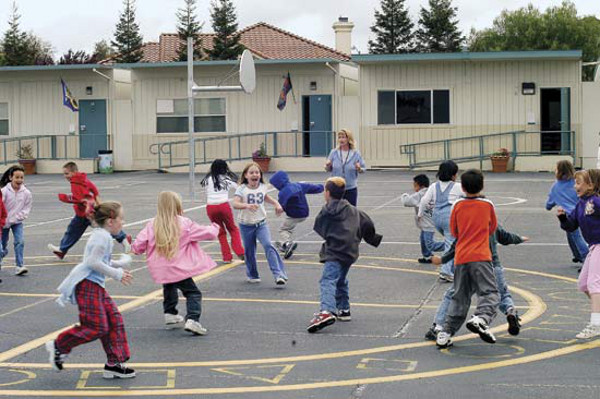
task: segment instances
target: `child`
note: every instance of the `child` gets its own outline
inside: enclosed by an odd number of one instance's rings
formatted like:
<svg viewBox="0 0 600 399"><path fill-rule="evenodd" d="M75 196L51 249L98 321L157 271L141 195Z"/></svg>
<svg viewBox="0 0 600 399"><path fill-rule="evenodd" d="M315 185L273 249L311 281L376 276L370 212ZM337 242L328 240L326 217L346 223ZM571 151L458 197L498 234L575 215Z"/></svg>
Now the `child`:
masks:
<svg viewBox="0 0 600 399"><path fill-rule="evenodd" d="M402 204L406 207L415 207L415 220L417 227L421 230L420 237L420 242L422 257L418 259L418 263L431 263L431 258L434 252L443 251L445 247L444 241L437 241L434 239L435 227L432 218L432 209L425 207L421 218L418 217L418 210L421 200L425 194L430 184L429 179L425 174L419 174L413 178L413 186L415 193L412 194L404 193L401 198Z"/></svg>
<svg viewBox="0 0 600 399"><path fill-rule="evenodd" d="M267 187L264 183L262 171L257 163L251 162L243 169L240 185L236 190L233 204L234 208L239 210L238 221L245 250L245 257L247 281L253 284L261 282L257 268L256 259L256 240L260 241L277 286L282 287L286 285L288 279L283 262L276 248L272 245L269 229L266 223L266 211L263 202L268 202L274 206L277 216L284 212L279 202L267 194Z"/></svg>
<svg viewBox="0 0 600 399"><path fill-rule="evenodd" d="M590 323L575 337L579 339L586 339L600 336L600 209L600 197L598 197L596 189L588 171L583 170L575 173L575 190L579 199L574 209L569 214L559 205L557 212L561 227L565 231L571 232L580 228L584 238L590 246L590 251L585 260L578 279L579 290L583 292L591 299L591 314Z"/></svg>
<svg viewBox="0 0 600 399"><path fill-rule="evenodd" d="M546 204L546 209L550 210L555 206L559 206L568 213L572 212L578 200L578 197L575 191L574 184L575 182L574 177L575 171L571 162L567 160L562 160L557 163L555 171L556 182L551 187ZM573 255L573 262L578 262L583 263L589 251L588 246L581 235L580 228L572 232L566 231L568 243Z"/></svg>
<svg viewBox="0 0 600 399"><path fill-rule="evenodd" d="M7 218L7 212L5 208L3 200L2 192L0 189L0 226L4 226L5 223ZM0 269L2 265L2 264L2 257L0 257ZM0 280L0 284L2 282L1 278Z"/></svg>
<svg viewBox="0 0 600 399"><path fill-rule="evenodd" d="M183 216L183 209L181 199L177 193L169 191L159 193L158 197L157 216L147 224L143 230L138 234L132 246L132 250L137 256L146 252L148 268L154 281L163 285L163 309L165 317L165 324L170 325L185 322L184 329L196 335L204 335L208 332L200 323L202 294L194 282L193 277L208 271L217 265L200 247L199 241L215 239L219 233L219 226L215 223L206 227L198 225L190 219ZM182 291L187 303L187 314L185 319L179 315L176 308L178 301L178 289Z"/></svg>
<svg viewBox="0 0 600 399"><path fill-rule="evenodd" d="M238 257L242 260L244 259L244 249L241 242L240 233L238 228L234 221L232 212L229 202L228 193L231 188L237 189L237 177L229 168L226 162L220 159L216 159L211 165L210 170L201 182L202 187L206 187L207 203L206 211L210 221L220 226L218 238L220 244L223 261L227 263L232 262L232 257L231 250L227 241L227 230L231 237L231 246Z"/></svg>
<svg viewBox="0 0 600 399"><path fill-rule="evenodd" d="M438 333L436 343L438 347L445 348L452 345L451 337L462 326L469 311L472 296L475 292L479 298L474 314L465 325L471 332L479 334L481 339L489 343L495 343L496 338L489 329L489 325L495 316L499 298L493 268L491 263L492 257L490 249L489 238L498 226L493 203L481 195L484 185L484 176L479 170L470 169L461 175L461 186L467 198L457 200L452 209L450 220L450 230L456 239L454 291L442 331Z"/></svg>
<svg viewBox="0 0 600 399"><path fill-rule="evenodd" d="M286 216L284 221L279 229L279 233L282 240L281 248L284 253L284 259L290 258L297 247L297 243L293 242L293 231L298 224L306 220L309 214L309 208L305 194L314 194L323 192L324 188L322 184L297 183L291 182L286 172L282 171L277 171L270 179L270 183L279 190L278 200L285 212Z"/></svg>
<svg viewBox="0 0 600 399"><path fill-rule="evenodd" d="M98 227L94 228L86 245L82 262L73 269L58 288L60 295L57 301L62 307L67 302L79 305L79 324L59 334L56 340L48 341L45 346L49 354L51 367L57 371L62 370L65 357L77 346L100 339L107 357L103 372L103 378L135 378L135 371L122 364L130 358L130 352L122 316L114 302L105 289L106 275L126 285L130 284L133 278L130 272L123 269L131 263L131 256L123 254L119 261L110 261L113 245L111 236L121 231L123 220L123 210L120 203L108 201L94 207L94 219Z"/></svg>
<svg viewBox="0 0 600 399"><path fill-rule="evenodd" d="M438 170L437 177L439 181L428 188L419 205L418 218L423 218L426 209L433 209L433 221L436 228L444 237L445 245L444 250L448 251L454 240L449 227L449 223L452 206L463 194L461 187L455 182L458 172L458 167L455 162L449 160L441 163ZM454 261L452 260L441 266L439 277L442 281L448 282L452 282L454 277Z"/></svg>
<svg viewBox="0 0 600 399"><path fill-rule="evenodd" d="M345 190L345 180L340 177L330 177L325 184L325 204L316 219L314 225L315 232L325 239L320 252L320 262L324 264L323 272L320 282L320 311L316 313L307 328L309 333L314 333L338 320L343 321L351 321L351 316L349 298L349 290L347 277L350 267L359 257L359 245L362 239L376 248L381 242L382 236L376 233L373 223L366 213L360 211L343 198Z"/></svg>
<svg viewBox="0 0 600 399"><path fill-rule="evenodd" d="M75 215L71 221L61 241L59 246L48 244L49 250L56 255L59 259L63 259L71 247L76 244L91 223L93 207L98 201L99 192L95 185L88 179L86 174L82 172L78 172L78 168L76 162L67 162L63 167L63 174L66 180L70 182L72 194L58 194L59 200L66 203L72 203L75 211ZM131 236L121 231L115 234L113 238L123 245L126 253L130 252Z"/></svg>
<svg viewBox="0 0 600 399"><path fill-rule="evenodd" d="M3 258L8 254L8 246L9 234L12 229L13 234L14 246L16 269L15 274L19 276L27 274L29 270L24 266L23 257L24 246L23 231L23 222L29 215L32 204L32 193L24 186L24 168L20 165L13 165L4 174L0 180L0 187L2 187L2 196L7 213L7 218L2 230L2 245L0 257Z"/></svg>
<svg viewBox="0 0 600 399"><path fill-rule="evenodd" d="M500 261L497 250L497 244L505 245L518 244L528 241L529 237L521 236L508 232L498 225L496 231L489 238L489 244L492 257L492 263L497 286L500 296L500 302L499 307L500 311L506 315L508 324L508 331L510 335L518 335L520 332L520 319L507 285L504 274L504 270ZM454 294L454 286L450 286L445 293L442 302L439 306L432 326L425 335L425 339L435 340L439 331L441 331L451 299ZM432 262L436 265L446 262L455 256L455 245L454 243L449 252L445 253L441 256L433 256Z"/></svg>

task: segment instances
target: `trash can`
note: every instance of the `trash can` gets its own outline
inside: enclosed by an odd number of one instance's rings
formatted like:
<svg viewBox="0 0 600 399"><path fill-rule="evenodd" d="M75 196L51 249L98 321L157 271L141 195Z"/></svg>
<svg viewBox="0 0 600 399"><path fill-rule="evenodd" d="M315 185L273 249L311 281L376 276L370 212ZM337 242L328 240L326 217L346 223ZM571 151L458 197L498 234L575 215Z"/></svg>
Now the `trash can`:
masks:
<svg viewBox="0 0 600 399"><path fill-rule="evenodd" d="M99 158L99 162L98 169L100 173L108 174L113 173L113 154L112 150L99 150L98 153Z"/></svg>

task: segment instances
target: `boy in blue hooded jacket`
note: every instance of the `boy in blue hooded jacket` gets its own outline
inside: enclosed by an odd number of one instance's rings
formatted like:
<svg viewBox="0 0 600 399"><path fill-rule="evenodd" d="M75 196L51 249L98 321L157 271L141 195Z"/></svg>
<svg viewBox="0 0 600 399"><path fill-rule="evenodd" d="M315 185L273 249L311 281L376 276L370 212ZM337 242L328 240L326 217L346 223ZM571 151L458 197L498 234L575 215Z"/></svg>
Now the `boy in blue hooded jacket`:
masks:
<svg viewBox="0 0 600 399"><path fill-rule="evenodd" d="M278 200L285 212L285 219L280 228L279 233L282 241L277 243L277 245L284 255L285 260L290 258L297 247L297 243L293 242L293 232L296 226L307 218L309 214L309 206L306 198L306 194L316 194L324 191L324 186L320 184L299 183L291 182L286 172L282 171L277 171L270 179L270 183L279 190Z"/></svg>

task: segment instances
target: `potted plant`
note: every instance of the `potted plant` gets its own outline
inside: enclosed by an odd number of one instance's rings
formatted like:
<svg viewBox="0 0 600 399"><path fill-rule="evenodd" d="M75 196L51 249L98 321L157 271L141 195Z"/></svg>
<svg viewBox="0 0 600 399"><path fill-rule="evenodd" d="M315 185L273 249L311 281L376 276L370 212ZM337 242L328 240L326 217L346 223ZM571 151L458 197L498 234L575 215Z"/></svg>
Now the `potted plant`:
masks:
<svg viewBox="0 0 600 399"><path fill-rule="evenodd" d="M508 164L510 157L510 152L505 148L500 148L491 155L492 168L492 172L497 173L503 173L507 172Z"/></svg>
<svg viewBox="0 0 600 399"><path fill-rule="evenodd" d="M31 144L25 144L20 146L19 150L17 151L16 155L18 159L18 163L24 167L26 175L36 174L36 160L33 154L33 149Z"/></svg>
<svg viewBox="0 0 600 399"><path fill-rule="evenodd" d="M264 142L260 144L259 149L255 151L252 153L252 157L253 161L257 163L260 167L263 172L263 173L268 171L271 158L267 153L265 144Z"/></svg>

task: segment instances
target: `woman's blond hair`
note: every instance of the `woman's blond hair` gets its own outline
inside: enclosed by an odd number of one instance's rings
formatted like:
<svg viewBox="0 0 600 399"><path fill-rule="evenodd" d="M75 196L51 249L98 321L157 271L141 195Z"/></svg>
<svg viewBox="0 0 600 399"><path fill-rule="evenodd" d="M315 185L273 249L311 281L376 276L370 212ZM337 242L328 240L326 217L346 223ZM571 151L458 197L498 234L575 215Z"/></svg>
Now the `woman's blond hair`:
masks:
<svg viewBox="0 0 600 399"><path fill-rule="evenodd" d="M176 193L171 191L164 191L159 193L158 198L157 215L153 222L156 247L158 254L168 259L172 259L178 252L179 242L181 231L178 216L183 214L182 203L180 196Z"/></svg>
<svg viewBox="0 0 600 399"><path fill-rule="evenodd" d="M339 130L337 134L339 135L341 133L345 134L348 140L349 149L355 149L356 147L355 138L354 140L353 133L348 129L344 129L346 128Z"/></svg>

